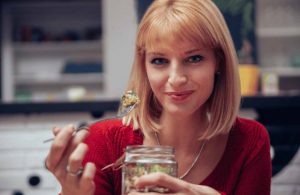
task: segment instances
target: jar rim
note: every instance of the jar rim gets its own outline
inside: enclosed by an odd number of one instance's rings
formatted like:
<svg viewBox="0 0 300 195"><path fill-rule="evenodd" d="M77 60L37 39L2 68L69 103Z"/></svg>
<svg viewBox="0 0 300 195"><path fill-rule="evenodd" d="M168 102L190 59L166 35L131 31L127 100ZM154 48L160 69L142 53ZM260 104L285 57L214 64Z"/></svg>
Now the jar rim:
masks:
<svg viewBox="0 0 300 195"><path fill-rule="evenodd" d="M127 146L125 151L128 152L139 152L144 151L142 152L149 151L149 152L152 151L152 152L155 151L160 152L158 151L163 151L167 153L174 153L175 151L174 147L170 146L163 145L165 146L160 145L152 146L136 145L130 145L128 146Z"/></svg>

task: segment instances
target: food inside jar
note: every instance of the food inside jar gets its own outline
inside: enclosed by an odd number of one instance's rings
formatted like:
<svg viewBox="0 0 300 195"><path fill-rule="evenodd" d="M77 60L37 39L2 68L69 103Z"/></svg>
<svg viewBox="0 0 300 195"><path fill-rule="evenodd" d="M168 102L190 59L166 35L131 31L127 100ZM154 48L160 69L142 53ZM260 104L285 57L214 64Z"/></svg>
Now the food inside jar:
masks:
<svg viewBox="0 0 300 195"><path fill-rule="evenodd" d="M148 192L154 192L165 193L169 192L169 189L163 187L157 186L150 186L146 187L143 189L135 189L134 184L135 181L140 177L147 174L157 172L162 172L172 176L176 177L177 173L177 164L175 163L152 163L146 162L148 163L126 163L126 165L123 169L123 177L124 193L125 195L131 191Z"/></svg>

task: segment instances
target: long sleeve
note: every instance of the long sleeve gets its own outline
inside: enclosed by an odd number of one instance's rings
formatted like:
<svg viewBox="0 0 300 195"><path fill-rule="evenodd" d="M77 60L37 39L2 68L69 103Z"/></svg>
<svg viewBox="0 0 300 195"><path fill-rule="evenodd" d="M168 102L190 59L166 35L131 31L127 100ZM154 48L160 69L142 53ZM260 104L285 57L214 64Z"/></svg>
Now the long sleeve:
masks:
<svg viewBox="0 0 300 195"><path fill-rule="evenodd" d="M94 181L96 185L96 189L95 194L99 194L112 195L114 190L114 188L110 171L101 171L102 168L107 165L111 163L112 163L111 154L108 153L112 150L111 146L110 146L107 138L107 134L105 131L105 127L99 127L95 128L94 126L91 126L90 130L90 134L86 140L85 141L85 142L88 146L89 149L87 154L84 160L84 164L88 162L92 162L95 163L97 170Z"/></svg>
<svg viewBox="0 0 300 195"><path fill-rule="evenodd" d="M143 143L143 137L141 131L138 130L134 131L131 126L123 126L120 120L110 120L112 121L107 121L96 123L90 127L90 134L85 141L89 148L88 152L84 160L83 164L90 162L95 163L97 170L96 175L94 180L96 185L95 195L121 195L121 169L117 170L107 169L103 171L101 169L106 166L114 162L122 156L127 145L139 145Z"/></svg>

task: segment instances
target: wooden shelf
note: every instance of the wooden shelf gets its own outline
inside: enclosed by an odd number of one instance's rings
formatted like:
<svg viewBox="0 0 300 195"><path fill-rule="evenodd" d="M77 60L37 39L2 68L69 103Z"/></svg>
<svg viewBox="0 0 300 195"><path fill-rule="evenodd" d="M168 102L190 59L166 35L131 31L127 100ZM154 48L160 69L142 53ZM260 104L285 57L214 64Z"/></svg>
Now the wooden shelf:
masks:
<svg viewBox="0 0 300 195"><path fill-rule="evenodd" d="M279 95L269 96L259 95L257 96L248 96L242 97L241 106L242 109L246 109L250 108L257 109L269 109L273 110L280 109L300 109L300 95Z"/></svg>
<svg viewBox="0 0 300 195"><path fill-rule="evenodd" d="M66 102L44 103L12 103L0 104L0 114L19 114L40 113L44 113L67 112L78 112L103 113L109 111L117 111L119 104L119 100L106 100L108 101L88 102Z"/></svg>
<svg viewBox="0 0 300 195"><path fill-rule="evenodd" d="M99 52L99 54L102 50L102 43L99 39L98 41L90 41L60 42L38 42L30 43L32 42L16 43L14 45L14 51L18 54L30 54L30 53L34 54L43 52L46 53L57 53L78 52L90 52L88 51L95 52Z"/></svg>
<svg viewBox="0 0 300 195"><path fill-rule="evenodd" d="M296 67L286 67L282 66L284 67L268 67L270 68L265 67L261 68L261 73L274 73L279 76L300 76L300 68Z"/></svg>
<svg viewBox="0 0 300 195"><path fill-rule="evenodd" d="M48 85L46 86L53 85L64 85L85 84L96 84L103 83L104 81L104 77L103 73L85 73L83 74L66 74L56 75L48 77L39 76L35 77L23 76L16 76L16 85L20 85L25 86L27 85L32 86Z"/></svg>
<svg viewBox="0 0 300 195"><path fill-rule="evenodd" d="M257 29L257 33L258 37L267 38L267 37L271 38L282 37L300 37L300 28L296 27L286 27L288 28L278 27L270 28L266 27L268 28L259 28Z"/></svg>

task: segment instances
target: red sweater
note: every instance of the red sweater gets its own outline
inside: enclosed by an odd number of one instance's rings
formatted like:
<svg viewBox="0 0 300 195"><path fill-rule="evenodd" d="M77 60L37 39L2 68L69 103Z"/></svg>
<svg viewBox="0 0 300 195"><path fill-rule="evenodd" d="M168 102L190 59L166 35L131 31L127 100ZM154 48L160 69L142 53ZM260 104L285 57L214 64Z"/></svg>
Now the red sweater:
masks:
<svg viewBox="0 0 300 195"><path fill-rule="evenodd" d="M246 119L238 118L230 133L225 151L221 159L216 167L205 180L199 184L209 186L225 194L236 195L266 195L270 194L271 171L270 144L268 133L263 125L255 121ZM116 161L122 154L127 145L141 145L143 142L143 136L140 130L134 131L131 127L122 125L121 120L114 120L97 123L91 126L89 137L85 141L89 147L89 151L85 159L84 164L87 162L94 162L97 167L97 172L95 177L96 189L95 195L121 195L121 170L116 171L110 170L101 171L101 168Z"/></svg>

